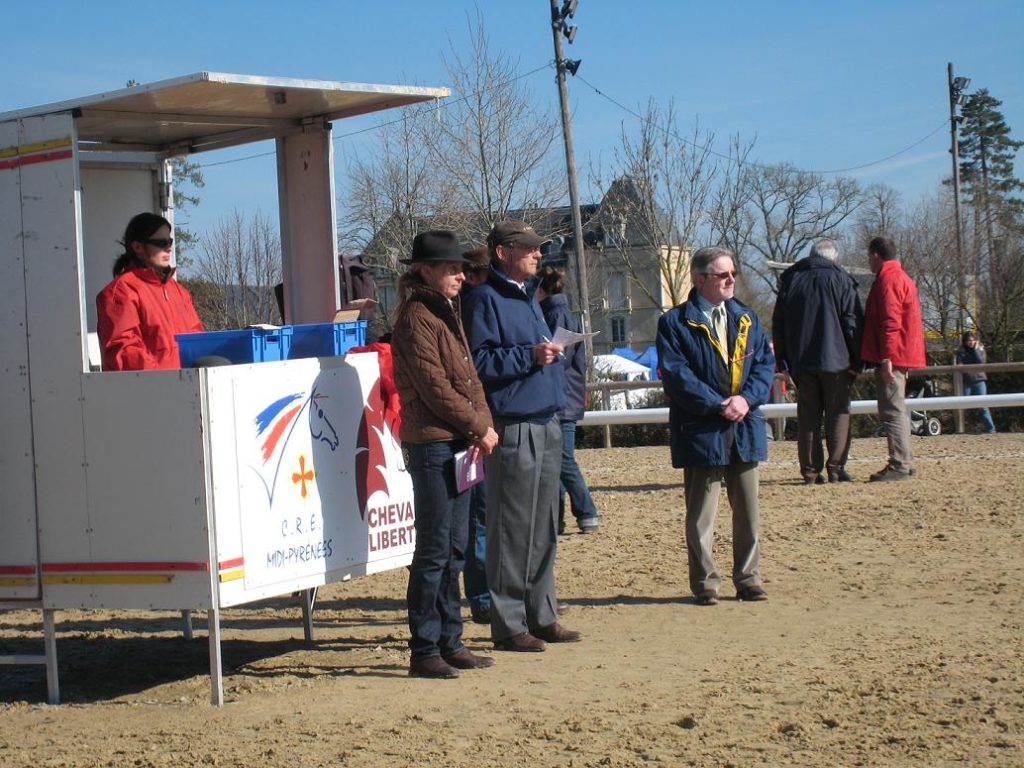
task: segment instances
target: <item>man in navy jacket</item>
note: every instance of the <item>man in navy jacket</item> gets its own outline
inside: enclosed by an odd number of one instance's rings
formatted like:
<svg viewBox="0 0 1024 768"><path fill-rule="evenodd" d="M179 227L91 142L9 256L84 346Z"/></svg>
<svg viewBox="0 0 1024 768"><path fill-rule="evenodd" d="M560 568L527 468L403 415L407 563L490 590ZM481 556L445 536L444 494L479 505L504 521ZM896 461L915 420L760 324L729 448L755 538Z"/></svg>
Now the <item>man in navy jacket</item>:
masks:
<svg viewBox="0 0 1024 768"><path fill-rule="evenodd" d="M716 605L722 578L713 556L714 522L724 481L733 514L733 580L739 600L764 600L767 596L760 582L758 531L758 462L767 459L766 427L759 407L768 401L774 370L774 358L756 313L734 298L736 271L732 252L722 247L705 247L692 254L690 270L694 287L685 303L668 311L659 321L657 347L663 385L670 404L670 438L673 467L683 467L686 505L686 534L690 587L699 605Z"/></svg>
<svg viewBox="0 0 1024 768"><path fill-rule="evenodd" d="M463 312L468 340L499 436L499 446L486 460L487 503L485 571L491 596L491 633L496 649L519 652L544 651L546 642L571 642L581 640L581 634L562 627L557 621L557 601L554 579L562 434L557 413L565 407L566 380L560 358L562 347L549 341L550 333L535 296L541 244L547 242L522 221L503 221L495 225L487 238L492 265L487 281L466 295Z"/></svg>
<svg viewBox="0 0 1024 768"><path fill-rule="evenodd" d="M859 371L863 313L855 280L837 265L838 251L833 241L823 240L814 244L808 257L797 262L783 272L772 321L774 350L780 369L792 373L797 389L798 425L798 455L801 474L806 484L823 484L822 470L826 468L829 482L853 480L846 470L851 442L850 413L851 385ZM826 462L822 449L822 416L828 457Z"/></svg>

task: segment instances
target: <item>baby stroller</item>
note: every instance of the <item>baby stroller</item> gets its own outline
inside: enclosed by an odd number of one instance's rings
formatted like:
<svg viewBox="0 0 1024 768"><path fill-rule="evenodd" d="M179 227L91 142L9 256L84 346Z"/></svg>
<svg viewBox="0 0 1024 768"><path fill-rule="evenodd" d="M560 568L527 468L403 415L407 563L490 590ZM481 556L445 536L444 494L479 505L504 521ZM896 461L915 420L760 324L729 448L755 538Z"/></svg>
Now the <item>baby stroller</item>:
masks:
<svg viewBox="0 0 1024 768"><path fill-rule="evenodd" d="M939 419L933 416L929 416L925 408L915 409L910 401L935 396L932 378L908 378L905 390L905 396L911 408L910 415L911 434L922 436L939 436L942 431L942 425ZM883 424L876 429L875 435L879 437L885 436L885 429Z"/></svg>

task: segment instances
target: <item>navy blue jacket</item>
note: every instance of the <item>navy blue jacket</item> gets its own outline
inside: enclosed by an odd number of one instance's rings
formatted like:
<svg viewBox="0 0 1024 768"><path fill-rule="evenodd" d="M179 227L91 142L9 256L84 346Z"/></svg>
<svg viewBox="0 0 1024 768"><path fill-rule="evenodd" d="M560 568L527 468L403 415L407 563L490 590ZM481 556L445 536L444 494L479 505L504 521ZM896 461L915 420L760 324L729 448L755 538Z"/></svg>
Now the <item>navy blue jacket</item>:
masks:
<svg viewBox="0 0 1024 768"><path fill-rule="evenodd" d="M659 321L657 340L658 355L664 389L670 401L670 436L673 467L723 466L735 460L748 463L767 459L767 444L764 420L759 408L768 401L774 370L774 360L767 337L755 312L736 299L726 301L729 358L735 361L735 382L713 341L713 333L704 315L695 304L695 290L686 302L666 312ZM721 402L733 394L743 395L751 409L743 421L733 422L722 416ZM741 350L738 345L737 336L746 328L746 344Z"/></svg>
<svg viewBox="0 0 1024 768"><path fill-rule="evenodd" d="M860 352L863 327L863 312L855 280L833 262L825 257L813 256L797 261L782 274L779 293L772 316L772 335L775 354L781 370L839 372L860 367Z"/></svg>
<svg viewBox="0 0 1024 768"><path fill-rule="evenodd" d="M532 277L527 280L525 292L492 266L486 283L476 287L465 296L463 310L465 329L478 373L484 387L491 413L496 421L544 423L566 406L566 384L564 366L558 363L542 366L536 364L533 347L551 334L534 295L540 278Z"/></svg>
<svg viewBox="0 0 1024 768"><path fill-rule="evenodd" d="M561 421L578 421L583 418L586 406L587 361L585 344L582 342L566 348L563 360L567 384L566 407L558 414ZM575 333L580 331L579 321L570 309L566 295L562 293L549 296L539 304L552 336L559 326Z"/></svg>

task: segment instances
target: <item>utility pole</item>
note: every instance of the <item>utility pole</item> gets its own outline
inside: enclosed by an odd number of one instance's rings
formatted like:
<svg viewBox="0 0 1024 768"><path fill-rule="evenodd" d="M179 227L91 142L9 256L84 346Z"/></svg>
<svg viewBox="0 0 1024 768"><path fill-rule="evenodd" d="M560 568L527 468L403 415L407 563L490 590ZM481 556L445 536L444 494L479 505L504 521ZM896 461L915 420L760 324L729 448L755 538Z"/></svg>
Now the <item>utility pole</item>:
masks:
<svg viewBox="0 0 1024 768"><path fill-rule="evenodd" d="M591 333L591 326L588 277L584 254L584 245L578 193L577 178L566 77L566 70L575 75L581 60L568 61L563 58L561 38L563 34L571 45L576 34L576 27L569 26L566 20L573 17L578 0L566 0L559 9L558 0L550 0L551 20L560 103L573 231L576 276L583 332ZM588 361L593 357L592 340L588 337L585 343Z"/></svg>
<svg viewBox="0 0 1024 768"><path fill-rule="evenodd" d="M959 302L958 333L965 331L965 307L967 302L966 267L964 262L960 196L960 169L958 135L958 126L960 119L955 111L964 98L963 91L970 85L970 79L962 77L953 78L953 63L948 63L947 68L950 115L951 149L953 176L954 216L955 220L957 256L960 272L959 283L960 293ZM977 283L977 275L975 275L975 291Z"/></svg>

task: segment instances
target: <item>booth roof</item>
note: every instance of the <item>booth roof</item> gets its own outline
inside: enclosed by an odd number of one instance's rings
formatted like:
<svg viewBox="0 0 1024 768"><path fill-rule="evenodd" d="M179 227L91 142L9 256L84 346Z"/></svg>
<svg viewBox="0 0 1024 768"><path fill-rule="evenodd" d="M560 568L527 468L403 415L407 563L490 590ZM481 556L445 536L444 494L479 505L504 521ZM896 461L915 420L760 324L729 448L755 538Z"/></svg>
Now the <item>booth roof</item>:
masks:
<svg viewBox="0 0 1024 768"><path fill-rule="evenodd" d="M129 148L144 150L177 149L194 152L263 140L301 129L304 120L314 118L339 119L448 96L450 91L444 88L368 84L204 72L1 114L0 122L71 111L75 114L78 139L100 149Z"/></svg>

